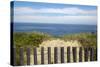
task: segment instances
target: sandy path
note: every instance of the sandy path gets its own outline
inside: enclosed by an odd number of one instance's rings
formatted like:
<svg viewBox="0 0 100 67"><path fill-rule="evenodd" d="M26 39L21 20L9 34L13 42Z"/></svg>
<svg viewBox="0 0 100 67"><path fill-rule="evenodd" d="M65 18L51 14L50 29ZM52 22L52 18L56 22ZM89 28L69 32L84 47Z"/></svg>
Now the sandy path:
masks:
<svg viewBox="0 0 100 67"><path fill-rule="evenodd" d="M49 40L45 41L40 44L40 47L68 47L66 46L78 47L82 45L76 40L65 41L60 39L55 39L53 40Z"/></svg>

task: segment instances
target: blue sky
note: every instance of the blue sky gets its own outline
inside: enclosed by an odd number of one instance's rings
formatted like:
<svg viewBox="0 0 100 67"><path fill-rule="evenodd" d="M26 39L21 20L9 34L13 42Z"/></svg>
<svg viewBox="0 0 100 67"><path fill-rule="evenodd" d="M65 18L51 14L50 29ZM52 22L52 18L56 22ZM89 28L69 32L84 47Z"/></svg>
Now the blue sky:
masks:
<svg viewBox="0 0 100 67"><path fill-rule="evenodd" d="M78 5L64 4L47 3L33 2L17 1L16 1L14 3L14 22L25 23L52 23L67 24L83 24L96 25L97 23L97 7L95 6Z"/></svg>

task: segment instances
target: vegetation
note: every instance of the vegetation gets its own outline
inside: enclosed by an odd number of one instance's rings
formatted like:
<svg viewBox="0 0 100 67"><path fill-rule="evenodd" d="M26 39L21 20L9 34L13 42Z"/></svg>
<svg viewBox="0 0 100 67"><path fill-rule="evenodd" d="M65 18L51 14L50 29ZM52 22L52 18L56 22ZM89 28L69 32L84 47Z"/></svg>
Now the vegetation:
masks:
<svg viewBox="0 0 100 67"><path fill-rule="evenodd" d="M97 47L97 34L95 33L78 33L80 34L76 34L64 35L63 34L62 39L66 40L64 41L71 40L78 40L81 44L83 47L88 46Z"/></svg>
<svg viewBox="0 0 100 67"><path fill-rule="evenodd" d="M21 33L17 32L13 34L14 40L14 46L17 47L28 47L26 46L30 47L28 46L33 47L39 47L39 43L40 45L43 41L51 38L51 36L47 34L36 32L31 32L31 33L19 32Z"/></svg>
<svg viewBox="0 0 100 67"><path fill-rule="evenodd" d="M97 47L97 34L95 33L82 33L74 34L64 35L59 37L55 36L57 37L53 36L52 36L48 34L36 32L27 33L23 32L18 33L20 32L17 32L13 34L14 42L14 46L17 47L28 47L26 46L31 47L39 47L39 46L43 41L53 39L59 38L65 40L65 41L72 40L78 40L82 45L83 46L90 46Z"/></svg>

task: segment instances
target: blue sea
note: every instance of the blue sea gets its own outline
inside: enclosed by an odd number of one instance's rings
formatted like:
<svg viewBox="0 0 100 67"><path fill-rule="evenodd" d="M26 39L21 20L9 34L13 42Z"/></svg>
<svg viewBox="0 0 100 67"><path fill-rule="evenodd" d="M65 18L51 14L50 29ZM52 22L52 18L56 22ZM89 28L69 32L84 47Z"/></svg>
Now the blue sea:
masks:
<svg viewBox="0 0 100 67"><path fill-rule="evenodd" d="M73 24L53 24L39 23L14 23L14 30L13 28L14 32L33 32L34 31L47 33L53 35L58 35L71 34L77 33L88 32L96 32L97 30L97 26L95 25L87 25Z"/></svg>

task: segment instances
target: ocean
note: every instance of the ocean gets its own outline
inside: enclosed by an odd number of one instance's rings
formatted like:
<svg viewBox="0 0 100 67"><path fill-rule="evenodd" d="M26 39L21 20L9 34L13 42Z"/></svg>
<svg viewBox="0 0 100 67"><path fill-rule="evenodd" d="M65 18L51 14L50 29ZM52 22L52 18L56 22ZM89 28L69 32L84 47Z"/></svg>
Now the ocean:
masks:
<svg viewBox="0 0 100 67"><path fill-rule="evenodd" d="M97 30L97 26L95 25L88 25L74 24L53 24L39 23L14 23L14 26L13 31L16 32L32 32L36 31L37 32L42 32L47 33L51 35L57 35L55 36L59 35L70 34L78 33L91 32L96 32Z"/></svg>

